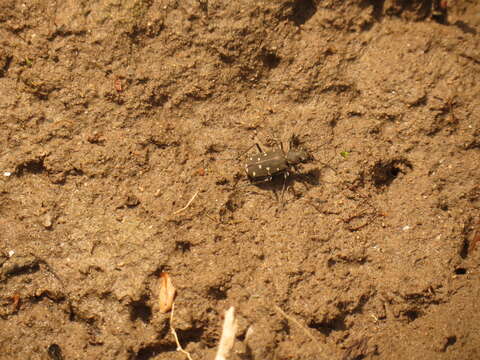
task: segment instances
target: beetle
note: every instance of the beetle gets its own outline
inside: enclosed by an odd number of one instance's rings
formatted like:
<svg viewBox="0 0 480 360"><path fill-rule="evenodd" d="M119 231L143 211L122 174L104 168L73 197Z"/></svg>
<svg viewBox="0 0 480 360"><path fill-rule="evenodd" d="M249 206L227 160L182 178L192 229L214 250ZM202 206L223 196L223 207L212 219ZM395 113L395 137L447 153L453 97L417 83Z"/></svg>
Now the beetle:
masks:
<svg viewBox="0 0 480 360"><path fill-rule="evenodd" d="M254 183L267 182L272 180L274 176L283 174L285 179L287 179L289 175L289 171L292 167L297 171L297 165L311 161L311 157L305 151L297 150L292 150L291 145L288 152L285 152L281 143L280 148L276 150L267 152L263 152L259 144L255 144L260 153L253 155L249 157L244 167L249 180Z"/></svg>

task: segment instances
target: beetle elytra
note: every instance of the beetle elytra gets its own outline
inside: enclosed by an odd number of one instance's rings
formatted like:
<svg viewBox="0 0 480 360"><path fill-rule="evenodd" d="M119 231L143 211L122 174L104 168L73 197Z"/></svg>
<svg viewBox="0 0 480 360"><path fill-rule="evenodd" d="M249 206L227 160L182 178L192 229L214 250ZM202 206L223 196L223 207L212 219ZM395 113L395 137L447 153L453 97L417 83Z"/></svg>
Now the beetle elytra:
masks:
<svg viewBox="0 0 480 360"><path fill-rule="evenodd" d="M298 151L290 149L288 152L285 152L282 145L277 150L266 152L262 151L261 147L257 144L255 144L259 152L258 154L250 155L244 167L248 178L253 182L266 182L272 180L273 177L277 175L283 174L286 179L289 175L289 171L292 167L296 169L298 164L310 161L312 159L303 151Z"/></svg>

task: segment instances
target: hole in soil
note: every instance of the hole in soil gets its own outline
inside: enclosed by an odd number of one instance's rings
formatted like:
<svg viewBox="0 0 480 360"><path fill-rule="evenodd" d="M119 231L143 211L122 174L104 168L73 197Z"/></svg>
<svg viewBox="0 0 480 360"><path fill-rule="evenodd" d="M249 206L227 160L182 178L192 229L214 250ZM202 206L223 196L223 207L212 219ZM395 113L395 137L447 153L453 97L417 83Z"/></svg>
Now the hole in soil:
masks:
<svg viewBox="0 0 480 360"><path fill-rule="evenodd" d="M448 203L447 205L445 202L443 202L438 205L438 206L440 210L444 211L448 211L449 209Z"/></svg>
<svg viewBox="0 0 480 360"><path fill-rule="evenodd" d="M460 275L465 275L467 273L467 269L465 268L458 268L454 270L455 274Z"/></svg>
<svg viewBox="0 0 480 360"><path fill-rule="evenodd" d="M462 259L465 259L468 255L470 245L468 239L464 237L461 249L459 254Z"/></svg>
<svg viewBox="0 0 480 360"><path fill-rule="evenodd" d="M217 300L223 300L227 298L227 294L225 290L221 289L220 286L218 287L210 287L207 292L208 294L208 296L212 297Z"/></svg>
<svg viewBox="0 0 480 360"><path fill-rule="evenodd" d="M230 64L234 63L235 59L233 56L231 56L220 53L219 56L220 60L226 64Z"/></svg>
<svg viewBox="0 0 480 360"><path fill-rule="evenodd" d="M205 154L217 154L222 152L226 150L225 146L221 144L217 143L213 143L209 145L206 147Z"/></svg>
<svg viewBox="0 0 480 360"><path fill-rule="evenodd" d="M261 59L264 65L265 66L270 69L276 68L279 64L281 60L281 58L274 53L272 52L265 52L261 55Z"/></svg>
<svg viewBox="0 0 480 360"><path fill-rule="evenodd" d="M138 319L142 320L145 323L149 323L150 320L152 315L152 311L150 306L146 303L148 299L148 297L147 296L143 296L140 300L136 301L133 301L130 305L130 321L134 321Z"/></svg>
<svg viewBox="0 0 480 360"><path fill-rule="evenodd" d="M72 306L70 302L68 305L68 311L69 321L74 322L72 321L76 321L76 315L75 311Z"/></svg>
<svg viewBox="0 0 480 360"><path fill-rule="evenodd" d="M409 161L401 159L397 159L393 160L387 161L382 160L378 161L373 167L372 172L372 178L373 182L376 187L388 186L395 180L400 173L404 174L408 171L412 169L412 165Z"/></svg>
<svg viewBox="0 0 480 360"><path fill-rule="evenodd" d="M445 350L450 346L454 345L455 344L457 340L456 336L451 336L447 338L447 343L445 345Z"/></svg>
<svg viewBox="0 0 480 360"><path fill-rule="evenodd" d="M296 0L293 5L293 13L291 19L297 26L305 24L315 13L317 9L316 6L315 1L311 0Z"/></svg>
<svg viewBox="0 0 480 360"><path fill-rule="evenodd" d="M243 204L241 199L236 198L232 198L226 201L228 202L225 203L225 207L229 212L234 213L236 210L241 208Z"/></svg>
<svg viewBox="0 0 480 360"><path fill-rule="evenodd" d="M337 261L331 258L329 260L328 258L327 265L329 268L335 266L337 262Z"/></svg>
<svg viewBox="0 0 480 360"><path fill-rule="evenodd" d="M161 88L154 88L149 95L147 102L151 105L154 106L162 107L170 98L167 94L165 94Z"/></svg>
<svg viewBox="0 0 480 360"><path fill-rule="evenodd" d="M48 356L49 354L50 359L57 360L62 360L63 358L62 351L59 345L55 344L51 344L48 348L47 350Z"/></svg>
<svg viewBox="0 0 480 360"><path fill-rule="evenodd" d="M72 169L68 171L67 170L67 175L74 176L83 176L84 174L83 170L75 168Z"/></svg>
<svg viewBox="0 0 480 360"><path fill-rule="evenodd" d="M38 174L44 172L46 169L44 165L44 159L35 159L24 162L17 167L17 171L21 176L23 173L27 173Z"/></svg>
<svg viewBox="0 0 480 360"><path fill-rule="evenodd" d="M190 242L186 241L177 241L175 245L176 250L178 250L184 253L191 250L192 245Z"/></svg>
<svg viewBox="0 0 480 360"><path fill-rule="evenodd" d="M23 264L21 265L15 264L12 269L8 270L5 275L11 276L9 277L16 276L25 275L34 273L39 271L40 267L38 262L34 261L34 262Z"/></svg>
<svg viewBox="0 0 480 360"><path fill-rule="evenodd" d="M323 334L323 335L328 336L330 335L332 331L343 331L347 329L345 322L343 317L339 317L327 322L318 322L312 321L308 323L309 327L318 331Z"/></svg>
<svg viewBox="0 0 480 360"><path fill-rule="evenodd" d="M5 73L7 73L8 70L10 66L13 59L13 56L7 56L4 62L3 66L0 70L0 77L3 77Z"/></svg>
<svg viewBox="0 0 480 360"><path fill-rule="evenodd" d="M410 320L408 321L413 321L420 317L422 313L416 310L408 310L403 314Z"/></svg>
<svg viewBox="0 0 480 360"><path fill-rule="evenodd" d="M176 330L179 338L182 339L182 343L186 346L189 342L199 342L201 339L202 335L205 331L201 328L193 328L189 329L183 330L178 329Z"/></svg>
<svg viewBox="0 0 480 360"><path fill-rule="evenodd" d="M139 350L136 355L134 359L137 360L148 360L154 357L158 354L160 353L171 352L175 352L176 350L176 345L173 343L168 343L166 344L155 344L146 346L140 349Z"/></svg>

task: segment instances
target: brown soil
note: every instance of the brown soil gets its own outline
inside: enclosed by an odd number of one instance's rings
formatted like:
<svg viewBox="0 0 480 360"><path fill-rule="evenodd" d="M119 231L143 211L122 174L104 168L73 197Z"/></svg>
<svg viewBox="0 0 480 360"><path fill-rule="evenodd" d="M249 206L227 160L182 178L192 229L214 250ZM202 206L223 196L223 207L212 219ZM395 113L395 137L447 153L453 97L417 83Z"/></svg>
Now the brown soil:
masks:
<svg viewBox="0 0 480 360"><path fill-rule="evenodd" d="M475 245L480 233L480 4L475 0L442 1L402 0L339 0L221 1L193 0L25 1L1 0L0 11L0 359L184 359L169 332L169 315L158 312L159 273L168 272L178 290L173 321L181 343L194 359L213 359L220 335L223 310L235 305L239 327L233 359L480 359L480 244ZM282 200L282 176L270 183L249 186L242 168L246 150L257 141L267 148L292 137L315 158L288 179ZM181 212L176 213L198 192L198 196Z"/></svg>

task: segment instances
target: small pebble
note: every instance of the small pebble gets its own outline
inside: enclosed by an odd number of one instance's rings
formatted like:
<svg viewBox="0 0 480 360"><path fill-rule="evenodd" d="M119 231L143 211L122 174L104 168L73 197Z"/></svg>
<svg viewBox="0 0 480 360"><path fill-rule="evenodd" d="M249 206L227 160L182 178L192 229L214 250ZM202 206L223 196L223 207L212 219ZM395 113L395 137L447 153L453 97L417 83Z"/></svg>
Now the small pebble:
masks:
<svg viewBox="0 0 480 360"><path fill-rule="evenodd" d="M13 174L12 173L8 171L4 171L6 172L3 172L3 176L8 177L9 177Z"/></svg>
<svg viewBox="0 0 480 360"><path fill-rule="evenodd" d="M408 231L411 227L408 225L405 226L401 229L404 231Z"/></svg>
<svg viewBox="0 0 480 360"><path fill-rule="evenodd" d="M8 256L11 257L15 254L15 251L14 250L10 250L9 252L8 250Z"/></svg>
<svg viewBox="0 0 480 360"><path fill-rule="evenodd" d="M50 214L46 214L43 220L43 225L46 229L50 229L51 228L53 223L52 222L52 216Z"/></svg>

